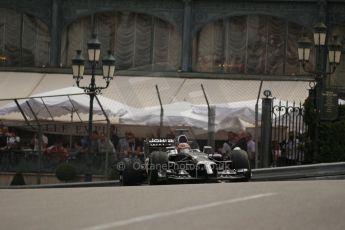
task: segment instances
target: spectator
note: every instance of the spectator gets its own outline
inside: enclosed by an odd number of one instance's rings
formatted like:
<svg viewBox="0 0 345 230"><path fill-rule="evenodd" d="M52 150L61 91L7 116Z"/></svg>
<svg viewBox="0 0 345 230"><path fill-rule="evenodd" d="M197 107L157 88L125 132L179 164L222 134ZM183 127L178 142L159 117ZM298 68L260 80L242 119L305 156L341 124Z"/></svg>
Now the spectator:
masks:
<svg viewBox="0 0 345 230"><path fill-rule="evenodd" d="M272 167L275 167L280 166L281 154L280 146L278 142L279 141L273 141L272 144L273 148L272 146L272 156L273 160Z"/></svg>
<svg viewBox="0 0 345 230"><path fill-rule="evenodd" d="M100 137L99 146L99 150L101 154L105 154L108 150L108 153L113 154L115 154L115 149L113 144L111 140L106 141L108 140L107 139L103 133Z"/></svg>
<svg viewBox="0 0 345 230"><path fill-rule="evenodd" d="M282 152L286 159L286 164L289 165L295 165L296 163L297 157L297 153L298 139L295 138L294 133L293 131L290 131L288 135L288 139L282 142L281 144Z"/></svg>
<svg viewBox="0 0 345 230"><path fill-rule="evenodd" d="M7 147L10 149L15 149L19 147L20 139L20 137L17 137L15 133L13 131L12 133L8 133L7 140Z"/></svg>
<svg viewBox="0 0 345 230"><path fill-rule="evenodd" d="M48 147L45 152L48 158L48 159L52 160L50 159L58 158L59 160L59 162L63 162L67 160L68 153L66 148L64 148L62 141L58 141L54 143L54 145Z"/></svg>
<svg viewBox="0 0 345 230"><path fill-rule="evenodd" d="M84 148L77 142L75 142L72 149L68 152L68 157L67 155L68 159L67 157L68 160L79 158L78 157L85 152Z"/></svg>
<svg viewBox="0 0 345 230"><path fill-rule="evenodd" d="M254 140L252 139L252 135L248 132L246 133L247 149L248 157L250 162L251 168L255 168L255 157L256 151L255 146L256 148Z"/></svg>
<svg viewBox="0 0 345 230"><path fill-rule="evenodd" d="M3 159L7 158L7 138L4 132L2 131L4 131L1 127L0 129L0 163L2 163Z"/></svg>
<svg viewBox="0 0 345 230"><path fill-rule="evenodd" d="M242 150L247 151L247 142L246 138L247 134L245 131L241 131L238 136L238 139L236 145L235 143L235 147L238 147Z"/></svg>
<svg viewBox="0 0 345 230"><path fill-rule="evenodd" d="M80 143L83 148L88 148L88 142L89 144L88 138L89 137L85 136L81 138Z"/></svg>
<svg viewBox="0 0 345 230"><path fill-rule="evenodd" d="M222 149L222 154L226 154L230 153L231 150L235 147L237 140L237 134L233 132L229 131L231 132L228 132L228 140L225 142L224 143Z"/></svg>
<svg viewBox="0 0 345 230"><path fill-rule="evenodd" d="M4 133L4 131L1 127L0 132L0 149L3 149L7 147L7 140L6 133Z"/></svg>
<svg viewBox="0 0 345 230"><path fill-rule="evenodd" d="M119 138L117 134L117 128L113 125L111 125L110 130L110 139L112 143L113 147L117 147L118 146Z"/></svg>
<svg viewBox="0 0 345 230"><path fill-rule="evenodd" d="M117 148L117 152L119 156L117 157L122 158L126 156L127 156L129 147L128 138L129 140L129 132L125 132L125 136L119 139L119 140L116 150Z"/></svg>
<svg viewBox="0 0 345 230"><path fill-rule="evenodd" d="M90 153L94 155L97 155L99 152L99 135L97 131L93 131L92 133L91 140Z"/></svg>
<svg viewBox="0 0 345 230"><path fill-rule="evenodd" d="M129 144L128 153L129 153L133 156L140 156L142 154L142 150L143 150L141 141L139 141L139 139L135 137L133 133L129 132L128 139L128 146Z"/></svg>
<svg viewBox="0 0 345 230"><path fill-rule="evenodd" d="M46 149L48 145L48 143L49 141L47 136L43 133L42 136L43 148Z"/></svg>
<svg viewBox="0 0 345 230"><path fill-rule="evenodd" d="M33 149L35 152L39 151L39 143L38 134L34 134L34 136L32 140L31 141L32 146L33 144ZM44 134L42 134L42 149L40 150L45 150L47 148L48 144L48 137Z"/></svg>

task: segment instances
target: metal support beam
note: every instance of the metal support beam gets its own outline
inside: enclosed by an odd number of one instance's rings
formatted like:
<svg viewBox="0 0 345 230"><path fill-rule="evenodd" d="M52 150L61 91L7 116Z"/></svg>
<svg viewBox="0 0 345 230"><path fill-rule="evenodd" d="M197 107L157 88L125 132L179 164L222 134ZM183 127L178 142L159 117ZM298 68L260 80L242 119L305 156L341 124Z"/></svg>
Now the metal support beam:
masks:
<svg viewBox="0 0 345 230"><path fill-rule="evenodd" d="M216 110L215 106L210 106L209 101L206 94L203 84L201 84L201 87L208 107L208 146L211 146L214 150L215 148L215 124Z"/></svg>
<svg viewBox="0 0 345 230"><path fill-rule="evenodd" d="M158 137L162 137L161 136L163 125L164 110L161 99L160 94L158 87L158 85L154 86L156 87L156 90L160 105L161 109L160 114L160 123L159 134L160 136Z"/></svg>
<svg viewBox="0 0 345 230"><path fill-rule="evenodd" d="M29 121L20 105L21 104L19 104L17 99L14 99L14 101L16 104L19 110L28 126L31 126Z"/></svg>
<svg viewBox="0 0 345 230"><path fill-rule="evenodd" d="M47 106L42 97L41 96L41 100L45 108L52 120L53 122L54 120L54 118L51 113Z"/></svg>

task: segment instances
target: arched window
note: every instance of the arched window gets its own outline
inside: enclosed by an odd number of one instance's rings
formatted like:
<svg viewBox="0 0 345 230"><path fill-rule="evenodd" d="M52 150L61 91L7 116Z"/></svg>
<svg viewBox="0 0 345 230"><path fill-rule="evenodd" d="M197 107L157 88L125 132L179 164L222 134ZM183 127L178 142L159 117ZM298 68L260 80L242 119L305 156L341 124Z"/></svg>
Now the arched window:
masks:
<svg viewBox="0 0 345 230"><path fill-rule="evenodd" d="M180 66L181 40L180 35L172 25L158 18L149 15L124 12L105 12L94 15L94 20L95 30L102 45L100 50L104 56L107 50L111 50L115 56L117 69L160 71L178 70ZM72 58L75 56L75 50L81 49L86 57L86 50L87 42L91 36L92 16L79 19L70 25L64 30L62 40L61 61L64 66L70 66Z"/></svg>
<svg viewBox="0 0 345 230"><path fill-rule="evenodd" d="M18 13L14 11L0 8L0 54L1 66L44 66L49 65L50 53L50 38L48 26L34 16Z"/></svg>
<svg viewBox="0 0 345 230"><path fill-rule="evenodd" d="M193 42L193 70L203 72L243 73L244 74L296 75L301 74L303 70L299 67L297 55L297 42L306 32L312 40L312 33L301 26L276 17L268 16L248 15L250 16L236 16L222 19L208 24L198 32L196 37Z"/></svg>

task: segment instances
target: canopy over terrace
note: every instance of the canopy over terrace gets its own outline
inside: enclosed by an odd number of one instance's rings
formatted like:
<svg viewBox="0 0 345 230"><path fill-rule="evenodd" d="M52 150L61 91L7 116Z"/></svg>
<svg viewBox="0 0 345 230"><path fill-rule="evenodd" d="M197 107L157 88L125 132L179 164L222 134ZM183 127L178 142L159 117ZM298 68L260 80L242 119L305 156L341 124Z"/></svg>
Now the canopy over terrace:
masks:
<svg viewBox="0 0 345 230"><path fill-rule="evenodd" d="M169 104L173 102L186 101L195 104L206 104L200 85L203 84L211 105L215 104L236 102L254 100L257 98L260 84L260 80L233 80L178 78L135 76L137 77L121 76L116 76L108 88L102 91L102 95L108 98L136 108L142 108L159 105L155 85L158 85L163 104ZM34 95L75 85L75 83L70 74L54 74L34 73L12 72L0 72L0 99L9 98L18 98L29 97ZM276 81L263 81L262 90L272 90L272 96L280 100L289 101L303 102L308 95L309 81L279 81L278 76ZM84 80L80 84L87 84L91 81L88 76L84 76ZM103 82L100 80L95 82L101 86Z"/></svg>
<svg viewBox="0 0 345 230"><path fill-rule="evenodd" d="M118 76L111 82L110 87L102 91L103 95L108 98L121 103L117 108L121 107L128 112L124 117L137 114L144 115L148 113L152 107L159 107L159 102L155 86L156 84L160 92L163 108L167 109L175 103L189 103L195 107L200 106L205 106L206 102L201 86L203 84L209 101L211 105L222 104L230 107L238 103L247 102L247 105L254 109L260 86L260 80L230 80L208 79L176 78L139 76L141 77ZM0 87L0 98L19 97L26 97L48 91L71 86L75 83L70 74L50 74L1 72L0 79L2 83ZM304 101L308 95L309 82L305 81L263 81L262 90L271 90L272 96L279 100L287 101L299 103ZM217 110L216 116L224 116L224 112L221 108ZM90 82L87 75L81 84ZM127 124L138 124L136 123L127 121ZM97 84L102 85L100 80ZM259 97L263 97L262 93ZM126 124L126 120L122 121Z"/></svg>
<svg viewBox="0 0 345 230"><path fill-rule="evenodd" d="M255 119L255 107L254 109L255 102L252 101L223 104L214 104L216 116L215 122L216 124L215 131L224 130L239 131L250 127L254 127ZM194 105L188 102L182 101L184 102L176 102L162 106L164 110L163 123L166 126L179 126L192 127L202 129L200 132L205 132L208 128L208 109L206 105ZM144 109L139 109L131 108L124 116L120 117L120 123L128 124L147 125L156 126L160 124L160 106L154 106L152 107L148 107Z"/></svg>
<svg viewBox="0 0 345 230"><path fill-rule="evenodd" d="M0 108L0 118L3 120L14 120L16 121L24 119L28 125L48 124L52 122L73 122L73 113L76 118L74 121L81 123L87 121L87 115L89 112L89 95L85 94L82 89L75 87L65 87L67 88L58 89L24 98L5 99L1 99L2 102L6 102L8 103ZM122 104L102 96L97 96L97 101L95 99L93 111L96 116L94 121L109 121L109 117L112 118L121 116L126 113L125 106Z"/></svg>

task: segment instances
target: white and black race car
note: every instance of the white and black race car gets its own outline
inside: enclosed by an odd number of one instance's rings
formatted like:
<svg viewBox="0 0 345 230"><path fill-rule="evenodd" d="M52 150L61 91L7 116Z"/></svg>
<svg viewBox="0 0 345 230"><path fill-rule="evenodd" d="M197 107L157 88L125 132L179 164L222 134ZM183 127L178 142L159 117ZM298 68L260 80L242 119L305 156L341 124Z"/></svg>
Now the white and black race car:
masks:
<svg viewBox="0 0 345 230"><path fill-rule="evenodd" d="M201 152L198 148L193 148L188 143L187 136L181 135L176 140L172 139L148 139L145 143L145 156L143 159L133 158L124 158L121 163L123 167L120 171L120 181L122 185L134 185L143 183L147 181L149 185L179 183L202 183L226 181L249 181L251 177L251 170L247 154L244 150L236 149L232 150L229 154L223 155L213 152L211 147L205 146Z"/></svg>

